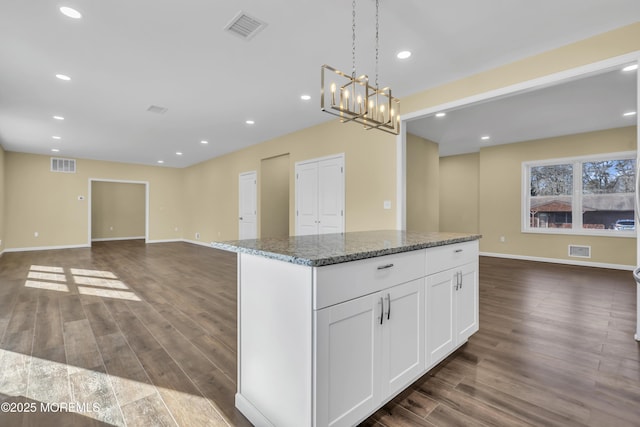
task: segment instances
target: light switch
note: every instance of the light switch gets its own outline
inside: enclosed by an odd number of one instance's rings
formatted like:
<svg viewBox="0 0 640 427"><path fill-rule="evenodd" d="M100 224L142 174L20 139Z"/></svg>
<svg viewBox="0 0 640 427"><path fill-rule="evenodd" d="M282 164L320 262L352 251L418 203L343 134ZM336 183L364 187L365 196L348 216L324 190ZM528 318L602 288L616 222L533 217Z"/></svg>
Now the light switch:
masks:
<svg viewBox="0 0 640 427"><path fill-rule="evenodd" d="M389 200L385 200L384 203L384 209L388 210L391 209L391 201Z"/></svg>

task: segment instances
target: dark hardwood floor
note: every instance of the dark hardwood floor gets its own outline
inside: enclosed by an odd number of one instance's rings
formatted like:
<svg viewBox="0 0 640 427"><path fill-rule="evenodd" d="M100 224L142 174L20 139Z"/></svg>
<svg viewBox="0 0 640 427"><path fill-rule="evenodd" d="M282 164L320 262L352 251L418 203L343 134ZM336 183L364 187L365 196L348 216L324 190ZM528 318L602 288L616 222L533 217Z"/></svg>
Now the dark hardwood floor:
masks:
<svg viewBox="0 0 640 427"><path fill-rule="evenodd" d="M145 244L140 241L95 243L93 248L4 254L0 259L0 405L0 426L62 426L109 425L150 426L251 425L233 406L236 383L236 255L185 243ZM361 425L366 426L574 426L640 426L640 346L633 338L635 323L635 285L630 272L489 258L480 258L480 330L464 346Z"/></svg>

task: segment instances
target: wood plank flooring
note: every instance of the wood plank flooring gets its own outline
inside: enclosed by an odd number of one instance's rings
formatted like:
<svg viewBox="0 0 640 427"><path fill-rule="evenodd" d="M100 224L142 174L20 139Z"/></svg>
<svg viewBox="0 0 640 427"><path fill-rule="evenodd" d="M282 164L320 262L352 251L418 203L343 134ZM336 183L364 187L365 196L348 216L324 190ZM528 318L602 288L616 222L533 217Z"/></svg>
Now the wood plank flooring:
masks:
<svg viewBox="0 0 640 427"><path fill-rule="evenodd" d="M236 255L185 243L145 244L141 241L97 242L92 248L4 254L0 259L0 400L19 412L0 411L0 426L170 426L250 426L247 420L233 407L236 384ZM640 426L640 345L633 338L635 323L635 285L630 272L489 258L480 258L480 330L468 343L367 420L361 426Z"/></svg>

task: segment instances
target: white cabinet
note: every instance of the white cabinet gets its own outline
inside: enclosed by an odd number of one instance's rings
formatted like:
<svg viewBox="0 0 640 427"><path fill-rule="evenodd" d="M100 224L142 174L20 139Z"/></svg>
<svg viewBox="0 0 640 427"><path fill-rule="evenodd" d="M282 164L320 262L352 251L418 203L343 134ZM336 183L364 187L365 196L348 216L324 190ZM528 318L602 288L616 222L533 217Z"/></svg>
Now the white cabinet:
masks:
<svg viewBox="0 0 640 427"><path fill-rule="evenodd" d="M451 245L439 253L431 254L427 250L427 262L429 266L429 254L441 261L440 266L451 267L443 271L432 273L426 279L425 305L426 309L426 358L428 367L432 366L439 362L467 340L472 334L478 330L478 274L477 249L470 245ZM465 262L473 258L473 262Z"/></svg>
<svg viewBox="0 0 640 427"><path fill-rule="evenodd" d="M316 397L316 426L350 426L362 420L388 399L403 389L424 371L424 316L424 279L419 279L365 296L316 311L317 338Z"/></svg>
<svg viewBox="0 0 640 427"><path fill-rule="evenodd" d="M296 163L295 169L296 173L296 198L295 202L296 208L296 235L301 235L335 233L342 233L344 229L344 154L325 158L305 161Z"/></svg>
<svg viewBox="0 0 640 427"><path fill-rule="evenodd" d="M395 396L468 339L478 328L478 242L473 241L456 244L420 249L317 267L299 265L248 253L240 253L238 262L238 387L236 406L254 425L285 427L332 427L356 425Z"/></svg>

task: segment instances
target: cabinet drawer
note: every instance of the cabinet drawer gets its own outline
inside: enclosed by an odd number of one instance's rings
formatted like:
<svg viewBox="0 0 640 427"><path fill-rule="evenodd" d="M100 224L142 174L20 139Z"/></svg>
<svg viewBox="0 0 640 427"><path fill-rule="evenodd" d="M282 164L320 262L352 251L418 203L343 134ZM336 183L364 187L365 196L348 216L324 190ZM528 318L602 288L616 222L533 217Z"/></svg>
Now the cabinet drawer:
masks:
<svg viewBox="0 0 640 427"><path fill-rule="evenodd" d="M467 242L431 248L426 249L426 265L427 275L432 274L459 266L476 261L479 255L479 245L477 240Z"/></svg>
<svg viewBox="0 0 640 427"><path fill-rule="evenodd" d="M316 310L378 291L392 286L410 281L425 276L426 272L426 265L425 250L418 250L408 252L314 268L313 300L313 308Z"/></svg>

